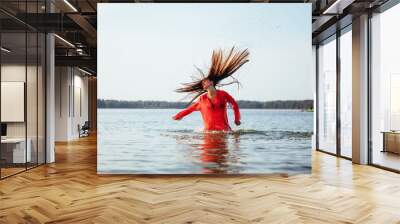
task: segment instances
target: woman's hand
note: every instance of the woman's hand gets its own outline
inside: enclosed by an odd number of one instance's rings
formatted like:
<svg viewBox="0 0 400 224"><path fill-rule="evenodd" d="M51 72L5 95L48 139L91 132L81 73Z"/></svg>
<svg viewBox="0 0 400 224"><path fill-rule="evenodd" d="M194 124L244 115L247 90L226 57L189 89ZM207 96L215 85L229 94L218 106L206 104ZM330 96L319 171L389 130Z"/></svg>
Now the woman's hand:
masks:
<svg viewBox="0 0 400 224"><path fill-rule="evenodd" d="M235 121L235 123L237 126L241 125L241 122L239 121Z"/></svg>
<svg viewBox="0 0 400 224"><path fill-rule="evenodd" d="M178 115L176 115L171 118L174 120L180 120L182 119L176 116Z"/></svg>

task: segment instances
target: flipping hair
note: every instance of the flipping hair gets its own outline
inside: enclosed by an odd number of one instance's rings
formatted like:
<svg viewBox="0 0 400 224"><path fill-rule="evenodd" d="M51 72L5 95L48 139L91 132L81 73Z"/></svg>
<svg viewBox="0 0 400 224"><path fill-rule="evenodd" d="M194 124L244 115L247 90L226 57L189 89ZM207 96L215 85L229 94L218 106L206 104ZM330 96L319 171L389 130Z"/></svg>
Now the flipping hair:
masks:
<svg viewBox="0 0 400 224"><path fill-rule="evenodd" d="M207 91L202 88L202 81L207 79L214 82L214 86L223 86L232 84L236 83L236 84L240 85L238 80L232 76L240 67L249 61L248 57L249 53L248 49L237 51L233 46L227 53L220 49L216 50L213 50L211 62L211 66L206 76L202 70L195 66L199 73L200 77L193 78L193 81L189 83L182 83L183 87L177 89L174 91L181 93L188 93L188 96L195 95L188 104L189 105L198 97ZM219 83L224 79L229 77L233 79L231 82L223 84Z"/></svg>

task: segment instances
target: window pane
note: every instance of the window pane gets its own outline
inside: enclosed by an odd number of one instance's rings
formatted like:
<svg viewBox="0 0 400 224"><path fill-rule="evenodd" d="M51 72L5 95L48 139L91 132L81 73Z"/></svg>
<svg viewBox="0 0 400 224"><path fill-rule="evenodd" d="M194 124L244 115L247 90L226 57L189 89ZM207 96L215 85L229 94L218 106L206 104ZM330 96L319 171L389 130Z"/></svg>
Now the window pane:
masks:
<svg viewBox="0 0 400 224"><path fill-rule="evenodd" d="M319 100L318 104L319 122L318 121L319 129L319 149L332 153L336 153L336 42L337 41L333 40L323 45L320 45L318 49L318 64L319 72L318 70L319 78Z"/></svg>
<svg viewBox="0 0 400 224"><path fill-rule="evenodd" d="M341 155L351 158L352 156L352 34L351 30L340 37L340 110L341 132Z"/></svg>

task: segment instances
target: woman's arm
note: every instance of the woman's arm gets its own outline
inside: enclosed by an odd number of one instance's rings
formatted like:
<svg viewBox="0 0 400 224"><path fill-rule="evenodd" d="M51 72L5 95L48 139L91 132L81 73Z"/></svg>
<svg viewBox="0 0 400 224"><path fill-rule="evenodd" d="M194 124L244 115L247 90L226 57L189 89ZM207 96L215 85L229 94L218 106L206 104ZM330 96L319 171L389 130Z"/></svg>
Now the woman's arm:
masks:
<svg viewBox="0 0 400 224"><path fill-rule="evenodd" d="M174 116L173 117L174 120L180 120L187 115L195 111L199 110L199 103L197 102L191 105L187 108L178 113Z"/></svg>
<svg viewBox="0 0 400 224"><path fill-rule="evenodd" d="M226 92L224 90L225 96L226 98L228 103L231 105L233 110L234 110L234 114L235 118L234 121L236 125L240 125L240 118L241 120L240 112L238 104L233 97Z"/></svg>

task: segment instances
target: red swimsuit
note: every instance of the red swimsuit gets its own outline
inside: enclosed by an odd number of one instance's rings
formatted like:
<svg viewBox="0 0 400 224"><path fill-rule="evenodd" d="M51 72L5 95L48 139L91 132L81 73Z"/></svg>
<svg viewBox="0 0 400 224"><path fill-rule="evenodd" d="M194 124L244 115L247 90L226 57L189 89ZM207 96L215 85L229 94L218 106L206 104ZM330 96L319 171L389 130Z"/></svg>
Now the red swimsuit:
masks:
<svg viewBox="0 0 400 224"><path fill-rule="evenodd" d="M204 130L208 131L213 130L223 131L227 131L231 130L228 122L227 111L227 103L231 104L235 117L235 123L240 121L240 114L238 105L236 101L226 92L222 90L216 90L216 94L212 100L207 96L207 93L201 95L198 101L179 113L175 117L176 119L180 119L189 114L195 111L200 111L203 119L204 125L205 126Z"/></svg>

